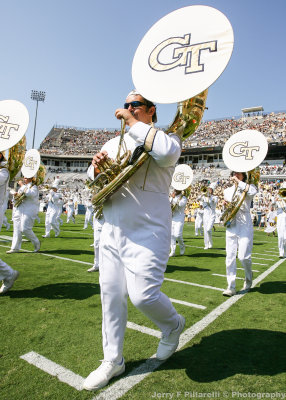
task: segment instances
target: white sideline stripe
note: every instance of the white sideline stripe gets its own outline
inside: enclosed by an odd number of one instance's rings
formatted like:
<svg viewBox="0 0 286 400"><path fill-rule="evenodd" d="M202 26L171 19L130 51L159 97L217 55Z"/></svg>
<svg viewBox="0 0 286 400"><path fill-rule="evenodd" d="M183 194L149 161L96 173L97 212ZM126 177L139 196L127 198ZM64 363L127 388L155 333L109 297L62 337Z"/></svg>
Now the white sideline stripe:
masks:
<svg viewBox="0 0 286 400"><path fill-rule="evenodd" d="M257 270L252 269L252 272L259 272L261 271ZM244 270L244 268L236 268L239 270Z"/></svg>
<svg viewBox="0 0 286 400"><path fill-rule="evenodd" d="M13 237L12 236L0 235L0 239L2 239L12 241ZM29 240L22 238L22 242L29 242L27 241Z"/></svg>
<svg viewBox="0 0 286 400"><path fill-rule="evenodd" d="M33 351L30 352L25 354L19 357L22 359L53 376L57 377L59 381L63 382L71 386L77 390L81 392L84 378L67 369L56 363L48 359Z"/></svg>
<svg viewBox="0 0 286 400"><path fill-rule="evenodd" d="M122 378L95 397L91 400L116 400L120 398L137 384L140 382L152 372L165 362L155 359L156 355L154 354L143 363L133 370L126 376ZM179 350L193 339L198 334L214 321L222 314L226 311L246 294L246 292L231 297L222 303L198 322L189 328L181 335L179 345L177 350ZM279 261L264 272L253 281L253 287L260 283L263 279L277 268L285 259Z"/></svg>
<svg viewBox="0 0 286 400"><path fill-rule="evenodd" d="M252 262L253 265L265 265L263 266L267 265L266 266L269 264L259 263Z"/></svg>
<svg viewBox="0 0 286 400"><path fill-rule="evenodd" d="M33 253L33 251L25 250L26 249L21 249L19 253L16 254L21 254L21 252L25 252L30 253L43 255L49 257L51 257L64 260L67 261L83 264L90 265L95 265L92 263L86 262L78 260L76 260L68 258L58 256L45 253L39 252L41 253ZM9 246L0 245L0 247L4 247L9 248L11 247Z"/></svg>
<svg viewBox="0 0 286 400"><path fill-rule="evenodd" d="M203 285L195 283L189 282L178 280L168 278L164 278L164 280L173 282L178 283L180 283L193 286L209 289L217 290L220 291L224 291L225 289L215 287L206 285Z"/></svg>
<svg viewBox="0 0 286 400"><path fill-rule="evenodd" d="M140 332L143 333L153 336L158 337L156 338L161 338L161 332L150 328L133 323L128 321L127 324L127 328L135 330Z"/></svg>
<svg viewBox="0 0 286 400"><path fill-rule="evenodd" d="M206 307L204 306L193 303L188 302L175 299L170 298L171 302L180 304L199 309L206 309Z"/></svg>
<svg viewBox="0 0 286 400"><path fill-rule="evenodd" d="M65 232L70 233L79 234L88 236L92 236L93 237L94 235L89 233L74 231L70 231L61 229L61 232Z"/></svg>
<svg viewBox="0 0 286 400"><path fill-rule="evenodd" d="M213 273L212 275L221 277L225 277L226 279L227 275ZM242 279L242 280L245 278L237 277L235 278L238 279Z"/></svg>

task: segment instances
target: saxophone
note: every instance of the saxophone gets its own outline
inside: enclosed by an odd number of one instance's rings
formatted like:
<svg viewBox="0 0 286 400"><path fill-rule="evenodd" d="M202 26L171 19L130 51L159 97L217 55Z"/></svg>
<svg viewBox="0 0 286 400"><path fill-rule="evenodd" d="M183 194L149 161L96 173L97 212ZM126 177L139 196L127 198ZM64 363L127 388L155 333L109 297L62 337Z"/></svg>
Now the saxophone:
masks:
<svg viewBox="0 0 286 400"><path fill-rule="evenodd" d="M107 158L103 164L98 167L99 172L95 179L87 185L93 192L92 202L95 210L95 216L98 217L101 215L104 202L110 197L146 162L150 156L141 146L136 148L133 154L127 149L123 138L125 130L125 122L123 121L121 127L121 133L117 155L115 160ZM176 113L173 121L167 129L166 133L173 133L180 137L182 141L186 139L194 133L200 124L205 108L208 90L206 88L203 92L189 99L178 103ZM124 154L120 156L122 147Z"/></svg>

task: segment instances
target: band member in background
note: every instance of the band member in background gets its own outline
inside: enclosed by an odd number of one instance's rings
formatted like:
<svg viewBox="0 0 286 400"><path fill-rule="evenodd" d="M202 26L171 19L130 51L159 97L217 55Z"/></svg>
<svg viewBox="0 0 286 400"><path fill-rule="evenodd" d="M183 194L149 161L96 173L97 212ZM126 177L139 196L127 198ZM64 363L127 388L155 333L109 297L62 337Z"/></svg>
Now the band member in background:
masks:
<svg viewBox="0 0 286 400"><path fill-rule="evenodd" d="M7 167L7 162L4 157L5 156L0 152L0 232L2 227L3 219L3 215L4 207L3 205L7 198L6 194L8 190L9 174ZM10 266L0 259L0 281L2 281L2 284L0 288L0 294L3 294L9 290L13 285L15 281L19 275L19 271L13 270Z"/></svg>
<svg viewBox="0 0 286 400"><path fill-rule="evenodd" d="M66 223L69 223L71 220L75 225L75 206L74 202L72 198L70 198L66 204L65 207L66 207L67 217Z"/></svg>
<svg viewBox="0 0 286 400"><path fill-rule="evenodd" d="M174 190L170 197L170 201L172 213L172 217L171 240L171 251L169 255L170 257L175 255L176 246L176 242L178 242L180 249L180 255L183 255L185 252L185 245L183 239L183 231L185 215L185 208L187 203L187 199L184 195L184 191Z"/></svg>
<svg viewBox="0 0 286 400"><path fill-rule="evenodd" d="M281 258L285 258L286 256L286 203L285 199L286 197L284 195L280 194L283 190L286 195L286 182L284 182L281 186L279 192L279 196L276 197L275 202L277 209L277 231L278 241L279 257Z"/></svg>
<svg viewBox="0 0 286 400"><path fill-rule="evenodd" d="M24 235L31 241L34 246L34 252L38 252L40 249L40 242L36 235L34 234L33 230L33 226L38 213L39 207L39 191L37 185L33 184L33 178L28 178L24 177L24 185L21 186L18 193L14 193L15 205L20 197L18 196L23 196L23 200L19 205L15 207L13 218L13 236L11 249L5 253L14 253L18 252L21 248L22 240L22 235Z"/></svg>
<svg viewBox="0 0 286 400"><path fill-rule="evenodd" d="M218 200L216 195L215 197L213 193L216 186L216 184L212 183L207 189L208 192L207 195L204 195L199 198L203 205L204 212L203 216L204 238L204 246L205 244L204 250L209 249L213 247L212 232L212 231L214 224L216 215L215 210L216 212L216 205Z"/></svg>
<svg viewBox="0 0 286 400"><path fill-rule="evenodd" d="M42 236L45 238L49 238L51 230L54 230L55 234L55 237L58 237L60 233L60 225L58 216L59 212L59 206L58 204L61 198L61 194L59 193L58 192L58 186L57 182L52 184L52 186L48 195L48 206L46 214L45 223L45 234Z"/></svg>
<svg viewBox="0 0 286 400"><path fill-rule="evenodd" d="M100 240L100 282L103 319L102 323L104 362L86 378L83 387L88 390L96 390L106 385L112 377L122 374L125 369L123 354L124 335L127 321L127 304L128 294L132 303L144 314L153 321L163 333L157 351L157 358L164 361L175 352L179 342L179 337L185 325L185 319L178 314L167 296L160 291L169 254L171 235L171 211L168 195L174 169L181 152L181 139L174 134L167 135L163 131L152 128L151 123L156 121L156 106L133 90L127 97L124 107L116 110L115 115L117 119L123 118L130 130L124 136L126 147L132 151L139 146L143 146L145 150L149 152L150 158L135 172L133 176L104 203L103 210L105 221L103 225ZM116 158L120 136L107 142L99 153L94 156L92 163L95 174L108 155L112 159Z"/></svg>
<svg viewBox="0 0 286 400"><path fill-rule="evenodd" d="M250 210L251 203L253 198L257 192L257 187L252 184L248 185L246 182L247 177L246 173L234 172L232 179L234 185L224 190L224 198L225 202L231 202L237 185L237 194L241 194L245 191L247 191L246 196L241 206L230 225L226 230L226 264L227 288L223 293L224 296L230 297L236 293L236 257L238 251L238 258L244 268L245 278L243 288L244 291L249 291L252 284L252 264L251 255L253 244L253 228Z"/></svg>
<svg viewBox="0 0 286 400"><path fill-rule="evenodd" d="M86 211L85 214L85 218L83 230L88 228L88 224L90 224L93 229L93 206L91 200L91 193L88 191L85 198L84 203Z"/></svg>
<svg viewBox="0 0 286 400"><path fill-rule="evenodd" d="M203 235L203 218L204 212L203 205L200 203L199 207L196 208L194 212L195 218L195 236L202 235Z"/></svg>
<svg viewBox="0 0 286 400"><path fill-rule="evenodd" d="M275 237L276 223L277 213L272 204L270 208L270 209L266 214L266 227L264 231L266 234L267 232L267 236L270 236L271 232Z"/></svg>

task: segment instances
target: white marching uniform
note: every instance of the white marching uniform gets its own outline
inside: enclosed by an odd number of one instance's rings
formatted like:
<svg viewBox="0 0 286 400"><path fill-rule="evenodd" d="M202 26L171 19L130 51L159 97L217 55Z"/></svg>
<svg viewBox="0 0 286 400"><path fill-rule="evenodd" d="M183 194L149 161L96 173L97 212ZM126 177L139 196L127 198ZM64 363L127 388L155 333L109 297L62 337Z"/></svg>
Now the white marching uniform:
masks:
<svg viewBox="0 0 286 400"><path fill-rule="evenodd" d="M92 199L86 199L84 203L86 209L84 225L83 229L87 229L88 225L89 223L93 229L94 222L93 224L93 206L91 200Z"/></svg>
<svg viewBox="0 0 286 400"><path fill-rule="evenodd" d="M67 217L67 221L65 222L69 223L70 221L71 220L74 224L75 222L75 217L74 219L75 212L75 208L73 200L69 200L66 204Z"/></svg>
<svg viewBox="0 0 286 400"><path fill-rule="evenodd" d="M203 218L204 210L200 208L196 208L198 209L195 209L195 236L202 235L203 235Z"/></svg>
<svg viewBox="0 0 286 400"><path fill-rule="evenodd" d="M124 335L127 321L127 302L128 294L132 303L158 326L165 336L178 326L179 316L168 297L160 291L169 254L171 235L171 210L168 196L169 188L176 163L181 153L181 145L179 137L171 134L170 136L159 130L156 135L149 153L151 157L139 168L129 180L104 203L103 212L105 220L100 237L100 260L99 265L102 309L103 313L102 327L104 360L120 363L122 359ZM124 136L126 147L132 151L139 145L143 145L151 126L137 121ZM107 151L109 157L116 159L120 137L116 137L107 142L102 149Z"/></svg>
<svg viewBox="0 0 286 400"><path fill-rule="evenodd" d="M238 258L244 268L245 274L245 281L247 285L251 286L252 280L252 264L251 255L253 244L253 226L250 211L251 202L253 198L257 193L256 185L250 184L245 198L241 206L230 225L226 230L226 269L228 289L235 290L236 270L236 262L237 250L238 252ZM224 199L230 203L232 200L236 185L234 185L224 190ZM245 189L247 184L241 180L238 184L237 194L241 194Z"/></svg>
<svg viewBox="0 0 286 400"><path fill-rule="evenodd" d="M13 238L12 243L11 250L20 250L22 242L22 235L24 234L33 244L35 249L39 248L40 244L39 240L34 233L32 229L39 210L39 191L37 185L33 185L32 182L27 184L20 187L18 194L24 193L24 198L21 204L17 207L14 206L15 210L13 216Z"/></svg>
<svg viewBox="0 0 286 400"><path fill-rule="evenodd" d="M45 236L48 237L50 236L50 231L53 229L55 233L55 237L59 236L60 230L59 216L59 205L58 203L60 202L61 194L56 192L52 189L51 189L48 195L48 204L45 221ZM61 205L60 205L61 208L63 206Z"/></svg>
<svg viewBox="0 0 286 400"><path fill-rule="evenodd" d="M279 256L285 258L286 256L286 202L285 200L281 198L276 202L277 210L277 230L278 242Z"/></svg>
<svg viewBox="0 0 286 400"><path fill-rule="evenodd" d="M0 232L2 226L4 213L3 212L4 208L4 204L6 200L6 195L8 188L9 176L9 172L7 168L3 168L7 163L2 161L0 164L1 168L0 169ZM0 259L0 281L5 280L9 280L13 275L14 271L10 266Z"/></svg>
<svg viewBox="0 0 286 400"><path fill-rule="evenodd" d="M201 200L203 204L204 211L203 216L204 238L204 242L205 248L212 248L213 244L212 235L212 229L215 221L216 213L216 205L218 200L217 196L211 195L209 196L202 196Z"/></svg>
<svg viewBox="0 0 286 400"><path fill-rule="evenodd" d="M173 209L172 217L171 236L171 249L170 256L175 255L176 243L178 241L180 249L180 254L183 255L185 251L185 245L183 239L183 231L185 215L185 209L187 202L187 198L181 194L170 198L171 209Z"/></svg>

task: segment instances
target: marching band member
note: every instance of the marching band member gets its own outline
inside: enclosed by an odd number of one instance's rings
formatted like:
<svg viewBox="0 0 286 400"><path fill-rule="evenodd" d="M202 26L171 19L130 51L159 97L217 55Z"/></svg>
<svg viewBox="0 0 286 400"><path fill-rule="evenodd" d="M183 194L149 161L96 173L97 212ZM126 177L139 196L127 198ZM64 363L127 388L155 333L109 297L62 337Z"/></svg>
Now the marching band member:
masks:
<svg viewBox="0 0 286 400"><path fill-rule="evenodd" d="M276 201L275 201L277 209L277 229L278 241L279 257L281 258L285 258L286 256L286 206L285 195L282 196L282 190L285 194L286 192L286 183L284 182L281 186L279 192L279 197L276 197Z"/></svg>
<svg viewBox="0 0 286 400"><path fill-rule="evenodd" d="M53 229L55 233L55 237L58 237L60 232L60 225L58 216L59 210L58 202L59 202L61 195L58 191L58 187L57 183L53 183L53 184L48 195L48 206L46 214L45 223L45 234L41 236L45 238L50 238L50 231Z"/></svg>
<svg viewBox="0 0 286 400"><path fill-rule="evenodd" d="M185 215L185 208L187 203L187 199L183 191L178 190L174 190L170 197L170 201L172 213L172 217L171 240L171 251L168 257L175 256L176 242L180 243L179 244L180 250L180 255L183 255L185 252L185 245L183 239L183 231Z"/></svg>
<svg viewBox="0 0 286 400"><path fill-rule="evenodd" d="M5 201L8 188L9 176L9 172L7 168L7 162L4 157L4 156L0 151L0 232L2 227L3 219L3 209L4 211L3 205ZM0 294L3 294L9 290L13 285L15 281L19 276L19 272L11 268L10 266L0 259L0 281L2 281L2 284L0 288Z"/></svg>
<svg viewBox="0 0 286 400"><path fill-rule="evenodd" d="M85 209L86 209L84 225L83 229L87 229L89 223L93 229L93 206L91 200L91 193L89 192L88 191L86 199L84 201Z"/></svg>
<svg viewBox="0 0 286 400"><path fill-rule="evenodd" d="M21 248L23 234L31 241L34 246L34 252L38 252L40 249L40 241L33 232L33 228L34 222L38 213L39 207L39 191L37 185L33 184L33 178L28 178L24 177L24 184L19 188L18 193L14 193L14 199L16 204L19 196L23 195L23 199L21 203L17 206L13 205L15 209L13 217L13 237L12 242L11 249L5 252L9 254L18 252Z"/></svg>
<svg viewBox="0 0 286 400"><path fill-rule="evenodd" d="M271 204L270 210L267 212L266 217L266 223L267 225L264 231L265 232L266 232L268 236L272 233L274 237L275 235L276 225L275 220L277 216L277 212L274 210L274 206L272 205Z"/></svg>
<svg viewBox="0 0 286 400"><path fill-rule="evenodd" d="M216 198L218 197L213 195L216 185L217 184L213 183L207 188L208 194L206 195L201 196L200 200L202 201L204 211L203 216L204 238L204 246L205 244L204 250L209 249L213 247L212 234L212 230L214 225L216 213L216 206L218 199Z"/></svg>
<svg viewBox="0 0 286 400"><path fill-rule="evenodd" d="M71 219L71 221L75 224L75 206L74 202L72 198L70 198L66 204L67 218L66 223L69 223Z"/></svg>
<svg viewBox="0 0 286 400"><path fill-rule="evenodd" d="M198 236L200 232L200 235L203 235L203 218L204 212L203 205L200 203L199 207L196 208L194 212L195 218L195 236Z"/></svg>
<svg viewBox="0 0 286 400"><path fill-rule="evenodd" d="M180 336L185 324L184 318L177 313L170 300L160 289L163 281L170 248L171 232L171 211L168 196L169 188L175 166L181 152L181 139L174 134L167 135L163 131L154 129L150 126L156 118L156 110L155 105L133 90L127 97L124 107L116 110L115 115L118 119L124 118L130 130L123 136L127 147L132 151L141 144L149 152L150 158L131 176L127 182L104 203L103 210L105 221L103 225L100 240L100 282L103 319L102 325L104 359L101 365L86 378L83 387L88 390L95 390L105 386L112 377L122 374L125 369L123 354L124 335L127 321L127 301L128 295L133 304L157 325L163 333L157 351L157 359L164 360L171 356L177 348ZM115 159L118 151L119 136L108 141L93 158L92 164L96 174L99 166L107 156Z"/></svg>
<svg viewBox="0 0 286 400"><path fill-rule="evenodd" d="M238 250L238 258L244 268L245 276L243 290L247 291L251 288L252 282L252 264L251 255L253 244L253 228L250 210L251 202L257 191L257 187L253 184L248 185L246 182L247 177L246 173L234 172L232 179L235 184L224 190L224 198L226 202L231 202L237 185L237 190L238 194L242 194L246 189L247 191L246 196L241 206L230 225L226 229L226 260L227 288L223 293L224 296L230 297L236 293L235 286L236 288L236 256Z"/></svg>

